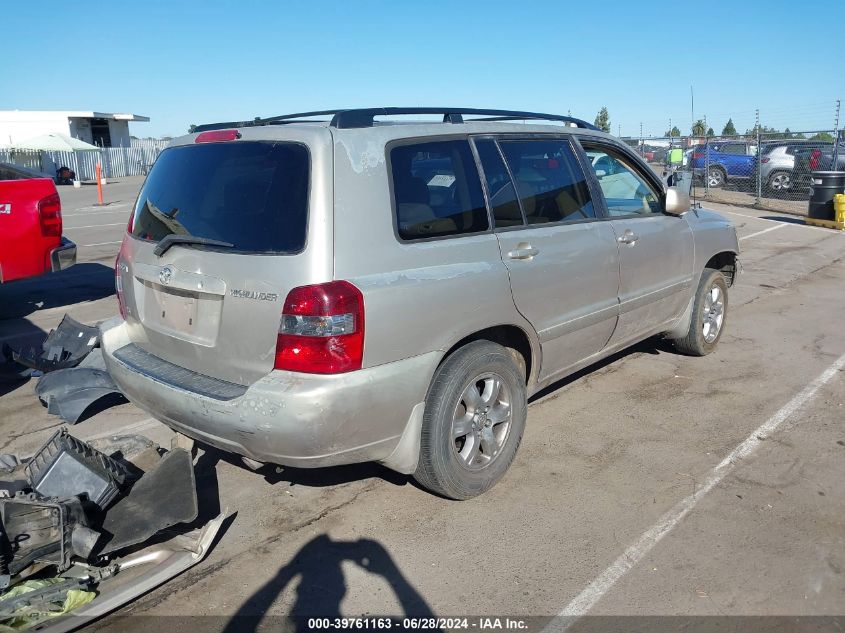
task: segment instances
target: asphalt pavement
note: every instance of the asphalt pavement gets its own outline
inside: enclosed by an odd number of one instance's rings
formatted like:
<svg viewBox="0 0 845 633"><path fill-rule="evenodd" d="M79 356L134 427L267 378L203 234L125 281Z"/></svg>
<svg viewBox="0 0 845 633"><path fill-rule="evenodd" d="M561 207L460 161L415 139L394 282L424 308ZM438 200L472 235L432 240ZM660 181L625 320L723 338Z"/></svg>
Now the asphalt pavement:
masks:
<svg viewBox="0 0 845 633"><path fill-rule="evenodd" d="M738 225L744 271L731 291L726 329L716 353L700 359L677 355L665 341L649 340L553 386L531 402L524 440L513 466L496 488L466 503L444 500L419 489L412 480L374 464L317 470L273 469L249 470L235 458L209 450L197 463L201 496L213 514L216 499L235 519L203 563L93 627L106 630L151 630L154 620L119 615L206 615L223 627L233 615L400 615L407 614L528 616L547 615L845 615L845 338L842 333L845 298L845 234L804 225L793 216L711 203ZM141 178L130 178L105 186L106 207L97 207L95 187L61 188L66 234L79 245L79 264L62 273L0 287L0 343L34 340L59 322L64 312L90 324L116 314L112 266ZM32 452L59 424L37 401L33 383L0 386L0 452ZM167 443L171 432L128 403L102 412L72 429L82 438L131 430Z"/></svg>

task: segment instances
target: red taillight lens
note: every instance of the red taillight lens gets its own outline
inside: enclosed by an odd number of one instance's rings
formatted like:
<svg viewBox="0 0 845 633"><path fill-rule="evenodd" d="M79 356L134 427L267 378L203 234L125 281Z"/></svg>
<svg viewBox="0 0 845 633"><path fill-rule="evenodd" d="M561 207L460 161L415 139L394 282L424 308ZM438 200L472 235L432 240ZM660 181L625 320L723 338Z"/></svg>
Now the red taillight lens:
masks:
<svg viewBox="0 0 845 633"><path fill-rule="evenodd" d="M761 163L765 164L766 163L770 162L770 158L768 157L765 157L761 158Z"/></svg>
<svg viewBox="0 0 845 633"><path fill-rule="evenodd" d="M821 150L813 150L809 161L809 165L810 169L814 170L818 169L819 163L819 159L821 156Z"/></svg>
<svg viewBox="0 0 845 633"><path fill-rule="evenodd" d="M122 269L124 265L119 253L115 263L115 289L118 302L119 311L122 318L126 320L127 314L122 283Z"/></svg>
<svg viewBox="0 0 845 633"><path fill-rule="evenodd" d="M697 152L693 153L693 159L696 160L702 160L705 158L705 154L700 152Z"/></svg>
<svg viewBox="0 0 845 633"><path fill-rule="evenodd" d="M38 210L40 221L41 234L46 237L61 237L62 231L61 202L58 194L52 194L38 201Z"/></svg>
<svg viewBox="0 0 845 633"><path fill-rule="evenodd" d="M214 142L232 141L240 138L241 136L239 131L234 129L228 130L214 130L200 133L195 139L195 143Z"/></svg>
<svg viewBox="0 0 845 633"><path fill-rule="evenodd" d="M134 220L135 212L134 207L132 211L131 211L127 225L127 233L132 233L134 226Z"/></svg>
<svg viewBox="0 0 845 633"><path fill-rule="evenodd" d="M361 369L364 341L364 307L363 296L359 289L347 281L334 281L328 283L298 287L290 291L285 301L278 335L275 356L275 369L307 373L328 374L341 373Z"/></svg>

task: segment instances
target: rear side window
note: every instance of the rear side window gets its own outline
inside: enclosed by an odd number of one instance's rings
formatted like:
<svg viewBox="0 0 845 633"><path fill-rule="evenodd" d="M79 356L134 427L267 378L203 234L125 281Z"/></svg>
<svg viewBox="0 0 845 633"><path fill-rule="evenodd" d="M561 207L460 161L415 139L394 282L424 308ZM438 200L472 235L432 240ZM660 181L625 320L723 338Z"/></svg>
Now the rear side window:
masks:
<svg viewBox="0 0 845 633"><path fill-rule="evenodd" d="M523 225L524 221L516 193L512 181L495 142L488 139L475 140L476 147L483 171L495 225L498 228Z"/></svg>
<svg viewBox="0 0 845 633"><path fill-rule="evenodd" d="M233 142L202 144L169 148L162 152L142 188L136 206L132 234L136 237L157 242L169 234L188 235L231 243L233 247L226 251L287 254L300 252L305 247L310 163L307 149L297 143Z"/></svg>
<svg viewBox="0 0 845 633"><path fill-rule="evenodd" d="M564 140L548 139L550 140L501 141L500 145L513 177L528 225L579 219L594 218L595 214L585 176L568 142Z"/></svg>
<svg viewBox="0 0 845 633"><path fill-rule="evenodd" d="M394 146L390 151L390 157L394 203L399 236L403 241L431 237L439 237L484 231L490 228L477 169L468 143L465 139Z"/></svg>

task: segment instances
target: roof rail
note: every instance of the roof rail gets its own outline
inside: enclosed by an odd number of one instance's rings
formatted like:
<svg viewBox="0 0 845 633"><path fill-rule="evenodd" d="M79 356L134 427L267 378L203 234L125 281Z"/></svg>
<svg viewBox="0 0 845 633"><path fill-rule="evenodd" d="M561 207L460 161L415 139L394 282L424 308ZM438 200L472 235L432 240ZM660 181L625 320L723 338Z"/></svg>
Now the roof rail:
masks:
<svg viewBox="0 0 845 633"><path fill-rule="evenodd" d="M198 125L194 129L195 132L199 132L220 129L251 127L272 124L276 124L292 122L317 116L322 116L335 115L342 110L325 110L323 111L316 111L290 114L265 118L257 117L250 121L241 121L214 123Z"/></svg>
<svg viewBox="0 0 845 633"><path fill-rule="evenodd" d="M251 121L229 122L206 124L196 126L193 131L198 132L218 129L248 127L290 123L319 116L332 116L329 126L337 128L353 128L372 127L376 116L437 114L443 116L443 123L464 123L463 115L489 117L475 120L487 121L532 120L554 121L568 123L580 128L595 130L600 129L584 120L569 116L531 112L493 109L462 108L412 107L373 108L326 110L290 114L264 118L257 117Z"/></svg>
<svg viewBox="0 0 845 633"><path fill-rule="evenodd" d="M443 123L464 123L463 115L494 117L485 120L538 120L555 121L569 123L581 128L599 130L595 126L575 117L522 111L470 108L407 107L387 107L385 108L353 109L336 112L333 117L330 126L338 128L348 128L369 127L373 125L375 116L430 114L438 114L443 115Z"/></svg>

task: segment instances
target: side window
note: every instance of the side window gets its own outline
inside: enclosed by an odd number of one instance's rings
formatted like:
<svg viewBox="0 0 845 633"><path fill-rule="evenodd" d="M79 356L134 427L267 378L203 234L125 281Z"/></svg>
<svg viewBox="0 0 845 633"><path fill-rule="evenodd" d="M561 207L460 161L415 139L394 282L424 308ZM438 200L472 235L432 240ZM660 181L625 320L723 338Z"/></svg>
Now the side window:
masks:
<svg viewBox="0 0 845 633"><path fill-rule="evenodd" d="M720 150L722 153L734 155L746 155L750 154L749 149L746 145L742 144L725 144Z"/></svg>
<svg viewBox="0 0 845 633"><path fill-rule="evenodd" d="M430 237L438 237L482 231L490 228L479 177L468 141L464 140L452 140L395 146L390 151L394 202L399 235L404 241Z"/></svg>
<svg viewBox="0 0 845 633"><path fill-rule="evenodd" d="M585 176L568 142L562 139L541 140L500 141L500 145L513 177L526 220L529 225L596 217Z"/></svg>
<svg viewBox="0 0 845 633"><path fill-rule="evenodd" d="M657 214L662 212L658 193L651 186L621 155L610 149L584 143L583 145L588 159L592 165L599 185L605 198L609 215L615 217L637 214Z"/></svg>
<svg viewBox="0 0 845 633"><path fill-rule="evenodd" d="M524 224L523 218L515 190L505 165L494 141L487 139L475 140L476 147L483 170L494 221L496 227L520 226Z"/></svg>

